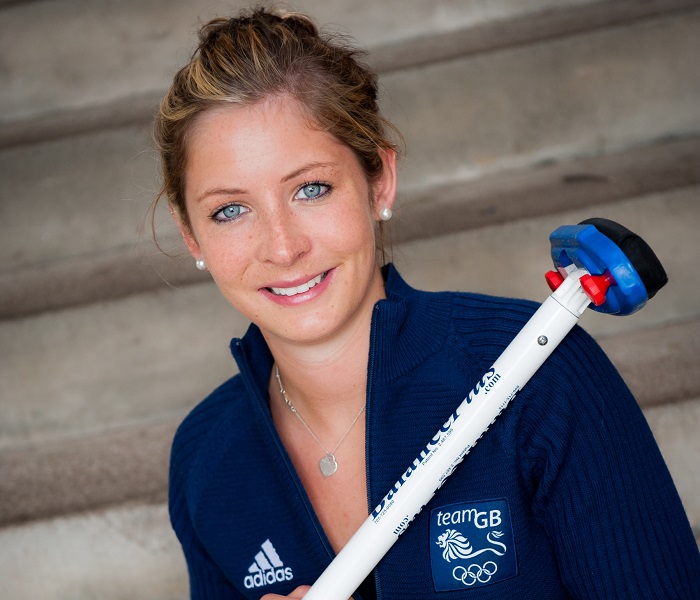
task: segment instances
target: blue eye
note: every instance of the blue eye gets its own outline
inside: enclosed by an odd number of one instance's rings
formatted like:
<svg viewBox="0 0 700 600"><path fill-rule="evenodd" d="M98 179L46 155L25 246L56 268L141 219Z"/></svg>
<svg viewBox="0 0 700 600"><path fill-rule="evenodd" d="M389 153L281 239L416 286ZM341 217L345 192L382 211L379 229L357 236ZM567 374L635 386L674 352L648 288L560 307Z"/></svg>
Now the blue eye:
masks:
<svg viewBox="0 0 700 600"><path fill-rule="evenodd" d="M216 211L211 217L216 221L223 222L236 220L236 219L249 210L241 205L239 204L230 204Z"/></svg>
<svg viewBox="0 0 700 600"><path fill-rule="evenodd" d="M321 186L318 184L310 184L303 187L302 192L308 197L317 197L321 192Z"/></svg>
<svg viewBox="0 0 700 600"><path fill-rule="evenodd" d="M319 198L323 196L329 192L330 186L315 182L305 184L299 191L295 197L295 199L307 199L311 200Z"/></svg>

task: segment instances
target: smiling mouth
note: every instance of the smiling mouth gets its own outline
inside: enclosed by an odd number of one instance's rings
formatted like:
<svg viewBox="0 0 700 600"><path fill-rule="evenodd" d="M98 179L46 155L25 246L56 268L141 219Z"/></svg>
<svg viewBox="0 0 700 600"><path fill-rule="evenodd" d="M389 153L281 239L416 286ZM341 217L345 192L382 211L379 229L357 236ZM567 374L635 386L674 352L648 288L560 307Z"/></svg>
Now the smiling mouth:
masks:
<svg viewBox="0 0 700 600"><path fill-rule="evenodd" d="M293 296L304 293L324 280L328 273L328 270L307 282L298 286L286 288L273 287L267 288L272 293L279 296Z"/></svg>

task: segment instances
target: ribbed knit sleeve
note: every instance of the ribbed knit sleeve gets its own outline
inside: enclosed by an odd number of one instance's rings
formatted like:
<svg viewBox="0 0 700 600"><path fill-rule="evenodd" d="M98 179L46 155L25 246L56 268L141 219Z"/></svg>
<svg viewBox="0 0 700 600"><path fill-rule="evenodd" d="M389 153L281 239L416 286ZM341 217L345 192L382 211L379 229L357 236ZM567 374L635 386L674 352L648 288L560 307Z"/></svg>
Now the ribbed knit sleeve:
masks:
<svg viewBox="0 0 700 600"><path fill-rule="evenodd" d="M191 518L194 508L196 511L196 497L198 490L192 490L191 479L192 466L196 463L206 440L220 418L221 406L220 398L214 395L194 411L179 427L172 446L170 468L169 493L169 507L171 523L182 546L187 563L190 581L191 600L244 600L245 598L234 589L200 543Z"/></svg>
<svg viewBox="0 0 700 600"><path fill-rule="evenodd" d="M577 327L552 357L547 367L528 384L530 393L537 395L538 401L529 403L520 420L519 443L523 468L522 475L533 496L532 512L545 529L555 550L564 584L575 598L630 598L687 599L700 598L700 557L679 497L651 432L638 406L615 369L590 337Z"/></svg>

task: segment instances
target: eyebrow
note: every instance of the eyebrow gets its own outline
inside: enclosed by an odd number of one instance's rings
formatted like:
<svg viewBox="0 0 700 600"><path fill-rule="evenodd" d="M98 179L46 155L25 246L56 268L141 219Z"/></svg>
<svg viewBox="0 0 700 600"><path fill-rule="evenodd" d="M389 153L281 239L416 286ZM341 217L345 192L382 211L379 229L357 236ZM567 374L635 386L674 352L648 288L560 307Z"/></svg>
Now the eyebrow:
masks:
<svg viewBox="0 0 700 600"><path fill-rule="evenodd" d="M307 172L316 168L335 167L338 165L333 162L319 162L321 161L307 164L285 175L280 181L281 183L285 183ZM195 202L199 203L209 196L224 195L237 195L247 193L246 189L238 188L216 188L207 190L201 194L196 198Z"/></svg>
<svg viewBox="0 0 700 600"><path fill-rule="evenodd" d="M336 163L330 162L312 162L288 174L281 179L282 184L289 181L289 180L293 179L302 174L315 168L329 167L333 167L337 166Z"/></svg>
<svg viewBox="0 0 700 600"><path fill-rule="evenodd" d="M198 204L202 202L205 199L211 196L224 195L234 195L243 194L247 192L243 189L239 188L216 188L214 189L207 190L201 194L195 199L195 203Z"/></svg>

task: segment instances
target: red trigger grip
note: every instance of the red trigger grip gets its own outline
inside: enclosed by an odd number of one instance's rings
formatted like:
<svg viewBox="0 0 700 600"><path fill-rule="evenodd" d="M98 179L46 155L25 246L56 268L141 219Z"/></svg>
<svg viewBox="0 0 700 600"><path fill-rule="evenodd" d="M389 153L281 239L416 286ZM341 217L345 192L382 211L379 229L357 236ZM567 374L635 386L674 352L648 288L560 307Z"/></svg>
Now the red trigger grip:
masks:
<svg viewBox="0 0 700 600"><path fill-rule="evenodd" d="M597 306L601 306L605 301L605 296L611 285L615 282L611 275L607 273L606 274L593 276L589 275L582 276L579 281L584 291L596 307Z"/></svg>
<svg viewBox="0 0 700 600"><path fill-rule="evenodd" d="M564 280L564 278L557 270L553 270L545 273L545 278L548 285L551 290L554 291L559 287Z"/></svg>

